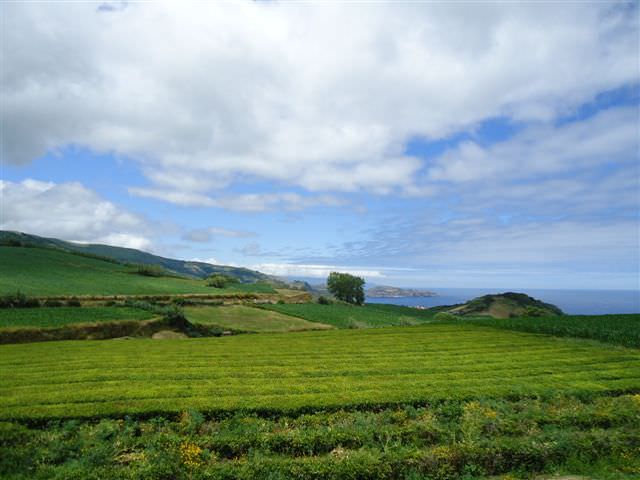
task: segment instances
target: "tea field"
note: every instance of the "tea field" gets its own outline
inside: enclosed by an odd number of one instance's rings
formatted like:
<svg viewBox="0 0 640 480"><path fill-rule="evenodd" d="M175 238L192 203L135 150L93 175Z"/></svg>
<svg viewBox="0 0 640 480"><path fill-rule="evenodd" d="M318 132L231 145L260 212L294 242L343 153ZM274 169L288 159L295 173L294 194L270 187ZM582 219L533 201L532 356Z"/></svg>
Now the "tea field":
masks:
<svg viewBox="0 0 640 480"><path fill-rule="evenodd" d="M208 412L238 411L277 412L308 411L312 409L399 403L417 404L448 399L543 396L640 391L640 351L583 340L560 338L467 325L432 325L415 327L290 333L179 340L93 341L51 342L0 346L0 418L94 417L104 415L171 413L192 409Z"/></svg>

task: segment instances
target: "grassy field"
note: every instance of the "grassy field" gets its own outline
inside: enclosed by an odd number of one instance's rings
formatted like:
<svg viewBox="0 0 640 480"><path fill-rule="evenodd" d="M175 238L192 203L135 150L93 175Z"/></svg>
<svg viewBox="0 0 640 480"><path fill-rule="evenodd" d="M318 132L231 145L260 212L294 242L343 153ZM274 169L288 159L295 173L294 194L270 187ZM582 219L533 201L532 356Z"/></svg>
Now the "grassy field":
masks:
<svg viewBox="0 0 640 480"><path fill-rule="evenodd" d="M291 411L300 409L468 398L606 392L640 389L640 351L631 349L606 347L590 341L558 338L465 325L429 325L394 329L341 330L167 341L138 340L134 342L100 341L55 342L0 346L0 418L26 418L106 415L180 411L189 408L211 411L244 409L278 411Z"/></svg>
<svg viewBox="0 0 640 480"><path fill-rule="evenodd" d="M226 289L217 289L205 286L205 282L201 280L194 280L171 277L149 277L136 274L134 268L119 264L50 249L8 247L0 246L0 294L14 293L18 290L23 293L32 296L85 295L135 295L204 293L214 295L239 292L256 291L260 293L275 293L269 285L239 285Z"/></svg>
<svg viewBox="0 0 640 480"><path fill-rule="evenodd" d="M571 337L588 338L626 346L640 348L640 314L626 314L624 315L572 316L536 317L500 319L493 318L461 320L469 323L496 328Z"/></svg>
<svg viewBox="0 0 640 480"><path fill-rule="evenodd" d="M193 323L218 325L224 328L254 332L282 332L325 329L333 327L315 322L311 322L295 317L268 310L239 305L231 305L229 306L203 307L187 307L185 311L186 317Z"/></svg>
<svg viewBox="0 0 640 480"><path fill-rule="evenodd" d="M12 309L0 309L0 328L40 327L45 328L80 323L88 323L123 320L145 320L155 317L152 313L144 310L124 307L86 307L82 308L66 307L60 307L52 308L42 307L40 308Z"/></svg>
<svg viewBox="0 0 640 480"><path fill-rule="evenodd" d="M379 304L368 304L364 306L353 306L341 304L322 305L310 303L304 304L288 304L266 305L264 308L281 313L302 318L311 322L318 322L332 325L338 328L355 328L389 326L401 326L416 325L431 320L435 312L400 306Z"/></svg>

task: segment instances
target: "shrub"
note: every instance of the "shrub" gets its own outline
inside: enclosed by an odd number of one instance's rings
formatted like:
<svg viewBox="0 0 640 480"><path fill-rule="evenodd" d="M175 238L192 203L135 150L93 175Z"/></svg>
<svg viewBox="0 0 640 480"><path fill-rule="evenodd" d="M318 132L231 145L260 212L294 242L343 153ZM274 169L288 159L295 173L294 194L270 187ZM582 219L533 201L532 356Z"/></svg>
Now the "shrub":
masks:
<svg viewBox="0 0 640 480"><path fill-rule="evenodd" d="M66 301L66 306L69 307L81 307L81 303L76 297L72 297Z"/></svg>
<svg viewBox="0 0 640 480"><path fill-rule="evenodd" d="M137 265L135 274L136 273L139 275L153 277L159 277L166 276L167 272L159 265Z"/></svg>
<svg viewBox="0 0 640 480"><path fill-rule="evenodd" d="M539 307L533 306L528 306L523 313L523 316L528 317L543 317L548 315L548 312L543 309Z"/></svg>
<svg viewBox="0 0 640 480"><path fill-rule="evenodd" d="M228 275L222 274L213 274L207 278L207 286L218 288L224 288L230 284L239 283L239 280L236 278Z"/></svg>
<svg viewBox="0 0 640 480"><path fill-rule="evenodd" d="M459 317L449 312L439 312L434 316L434 320L441 321L452 321L459 320Z"/></svg>
<svg viewBox="0 0 640 480"><path fill-rule="evenodd" d="M330 299L324 296L320 296L317 300L317 303L323 305L329 305L333 303Z"/></svg>
<svg viewBox="0 0 640 480"><path fill-rule="evenodd" d="M58 300L48 299L44 302L44 306L47 307L62 307L64 303Z"/></svg>
<svg viewBox="0 0 640 480"><path fill-rule="evenodd" d="M37 299L28 297L24 294L18 291L13 294L7 294L1 297L0 298L0 308L35 308L40 307L40 303Z"/></svg>

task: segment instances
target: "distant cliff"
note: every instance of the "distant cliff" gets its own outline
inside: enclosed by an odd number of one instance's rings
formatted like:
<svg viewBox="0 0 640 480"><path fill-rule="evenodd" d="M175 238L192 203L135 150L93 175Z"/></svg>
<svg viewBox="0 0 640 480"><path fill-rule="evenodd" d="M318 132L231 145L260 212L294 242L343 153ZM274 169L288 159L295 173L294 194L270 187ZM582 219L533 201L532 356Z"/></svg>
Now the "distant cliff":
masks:
<svg viewBox="0 0 640 480"><path fill-rule="evenodd" d="M382 298L389 298L412 297L427 297L436 296L437 294L433 292L425 290L407 289L389 286L377 286L371 288L366 291L367 297Z"/></svg>

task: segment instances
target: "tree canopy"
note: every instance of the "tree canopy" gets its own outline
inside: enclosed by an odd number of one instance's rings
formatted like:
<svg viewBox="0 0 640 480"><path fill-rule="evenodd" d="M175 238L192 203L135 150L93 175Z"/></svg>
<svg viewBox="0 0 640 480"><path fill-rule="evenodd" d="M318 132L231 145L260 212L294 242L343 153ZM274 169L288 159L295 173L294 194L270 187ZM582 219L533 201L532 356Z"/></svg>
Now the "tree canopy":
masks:
<svg viewBox="0 0 640 480"><path fill-rule="evenodd" d="M366 281L362 278L345 273L331 272L328 278L327 283L328 290L338 299L356 305L362 305L364 302L364 291L363 287Z"/></svg>

